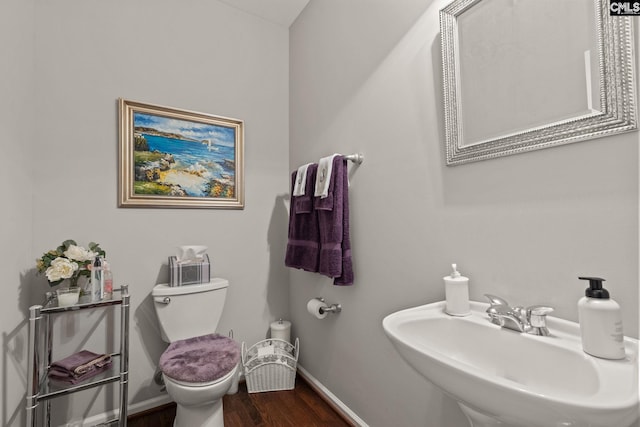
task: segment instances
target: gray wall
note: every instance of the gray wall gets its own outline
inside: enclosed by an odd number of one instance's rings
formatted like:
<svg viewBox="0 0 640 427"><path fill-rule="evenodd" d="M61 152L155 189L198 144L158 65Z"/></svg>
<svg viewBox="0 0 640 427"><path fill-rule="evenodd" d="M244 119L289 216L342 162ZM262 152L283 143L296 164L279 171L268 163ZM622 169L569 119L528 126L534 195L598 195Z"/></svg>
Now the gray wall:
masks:
<svg viewBox="0 0 640 427"><path fill-rule="evenodd" d="M6 351L0 352L0 405L2 426L22 426L26 377L26 320L28 306L40 302L48 286L44 277L34 275L35 258L70 237L84 245L93 240L102 244L113 267L116 285L129 283L132 296L131 323L130 402L135 404L161 394L152 379L158 359L165 346L161 340L149 294L154 285L168 279L166 260L179 244L207 244L216 276L228 278L231 284L219 331L226 334L232 328L237 340L252 343L265 338L270 321L288 315L288 273L282 262L286 237L287 215L283 200L288 188L288 30L215 1L194 0L112 1L108 2L67 0L53 2L12 1L0 5L0 50L3 54L0 69L0 124L3 164L1 170L5 201L0 212L5 295L0 300L0 326ZM118 97L241 119L245 122L245 161L246 209L238 210L117 209L117 103ZM62 357L81 347L98 350L112 342L113 329L95 329L97 315L76 323L59 322L59 341L67 345L56 354ZM87 417L109 408L114 398L91 393L73 404L57 403L59 419ZM78 339L88 328L92 338Z"/></svg>
<svg viewBox="0 0 640 427"><path fill-rule="evenodd" d="M613 297L623 306L625 334L638 337L638 132L449 168L444 165L440 45L438 11L447 0L353 1L325 0L311 2L290 30L291 97L290 106L290 169L334 152L364 152L365 164L351 170L350 198L352 242L356 283L350 288L332 287L330 279L296 270L291 272L291 312L295 333L301 340L301 365L371 426L465 426L466 422L453 402L412 371L394 350L380 326L384 316L399 309L444 299L443 279L454 261L470 280L471 299L482 300L484 293L495 293L518 305L541 303L555 307L557 316L577 321L577 303L586 286L576 278L583 273L604 276ZM318 295L343 304L343 312L320 322L305 313L306 301Z"/></svg>
<svg viewBox="0 0 640 427"><path fill-rule="evenodd" d="M627 335L638 335L638 133L634 133L453 168L443 166L440 58L437 13L444 1L312 1L289 33L284 29L214 1L61 1L7 0L0 7L0 145L5 158L1 172L5 200L0 211L1 258L5 269L4 295L0 300L0 325L3 349L0 353L0 423L4 426L23 426L26 383L27 311L49 289L43 278L34 274L34 259L69 237L83 244L95 239L107 250L118 284L129 283L132 295L130 403L137 404L160 395L151 378L163 347L149 297L152 286L168 278L162 263L181 244L208 244L216 275L231 279L231 286L219 331L234 329L236 339L254 343L265 336L270 321L291 312L295 336L301 337L301 365L372 426L398 425L463 426L464 420L454 403L421 379L401 360L382 333L381 319L392 311L444 298L442 279L454 261L471 280L472 299L491 291L519 304L546 303L556 306L558 316L576 320L575 304L584 286L574 278L579 274L600 274L608 279L613 296L622 304ZM118 97L238 118L246 121L246 207L244 211L116 209ZM357 283L351 288L332 288L328 279L282 267L286 237L289 170L333 152L365 152L366 163L351 172L352 233ZM76 336L97 323L91 318L59 324L60 341L72 349L113 342L111 329L98 328L88 340ZM113 401L108 394L89 395L83 405L63 404L57 418L90 416L108 408ZM345 312L319 323L304 311L307 299L320 295L343 304Z"/></svg>
<svg viewBox="0 0 640 427"><path fill-rule="evenodd" d="M0 354L0 426L23 425L24 394L26 379L26 365L24 361L27 337L25 316L22 310L26 296L21 284L25 281L25 272L33 266L32 240L33 206L32 194L34 190L33 169L35 151L33 146L34 136L33 122L35 69L34 54L35 43L34 22L34 1L10 0L0 5L0 87L0 150L2 154L2 166L0 170L0 181L3 187L0 214L0 264L3 270L3 295L0 299L0 329L2 333L2 350ZM5 13L7 9L12 13Z"/></svg>

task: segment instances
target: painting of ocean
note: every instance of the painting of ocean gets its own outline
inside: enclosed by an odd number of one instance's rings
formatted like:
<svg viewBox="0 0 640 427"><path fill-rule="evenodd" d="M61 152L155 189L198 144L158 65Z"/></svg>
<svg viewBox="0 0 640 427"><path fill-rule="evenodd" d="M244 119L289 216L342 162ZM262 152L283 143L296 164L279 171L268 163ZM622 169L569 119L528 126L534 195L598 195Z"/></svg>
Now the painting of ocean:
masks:
<svg viewBox="0 0 640 427"><path fill-rule="evenodd" d="M133 116L134 151L135 163L135 181L134 186L135 194L146 194L176 196L190 198L235 198L236 174L236 151L237 135L234 127L184 120L146 113L136 112Z"/></svg>

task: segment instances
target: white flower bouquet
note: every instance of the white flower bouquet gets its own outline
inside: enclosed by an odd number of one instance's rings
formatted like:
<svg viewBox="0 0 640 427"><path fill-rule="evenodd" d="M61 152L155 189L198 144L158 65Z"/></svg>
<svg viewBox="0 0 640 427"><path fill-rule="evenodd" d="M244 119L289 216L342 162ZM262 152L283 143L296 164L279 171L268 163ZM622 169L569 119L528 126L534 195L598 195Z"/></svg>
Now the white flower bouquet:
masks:
<svg viewBox="0 0 640 427"><path fill-rule="evenodd" d="M104 250L100 248L99 244L92 242L88 244L88 249L78 245L74 240L65 240L60 246L43 254L40 258L36 260L36 266L39 273L44 273L48 280L50 286L55 286L61 283L66 279L70 280L71 287L77 286L78 279L82 276L89 277L92 262L96 256L101 255L104 257L106 254Z"/></svg>

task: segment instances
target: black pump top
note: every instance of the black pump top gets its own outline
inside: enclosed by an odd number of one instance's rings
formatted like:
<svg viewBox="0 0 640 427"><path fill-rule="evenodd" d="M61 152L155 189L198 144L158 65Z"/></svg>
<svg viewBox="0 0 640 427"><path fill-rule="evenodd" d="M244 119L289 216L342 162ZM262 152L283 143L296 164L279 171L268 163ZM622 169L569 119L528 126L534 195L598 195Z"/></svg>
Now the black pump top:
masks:
<svg viewBox="0 0 640 427"><path fill-rule="evenodd" d="M585 290L585 296L591 298L605 299L609 299L609 292L603 288L602 283L605 279L594 277L579 277L580 280L588 280L590 287Z"/></svg>

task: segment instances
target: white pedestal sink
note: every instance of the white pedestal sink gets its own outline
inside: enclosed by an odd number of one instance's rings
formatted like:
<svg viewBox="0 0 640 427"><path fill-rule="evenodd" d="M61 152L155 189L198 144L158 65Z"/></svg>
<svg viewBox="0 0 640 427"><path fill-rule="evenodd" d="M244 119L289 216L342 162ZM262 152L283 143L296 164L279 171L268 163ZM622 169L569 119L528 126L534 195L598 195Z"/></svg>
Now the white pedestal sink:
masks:
<svg viewBox="0 0 640 427"><path fill-rule="evenodd" d="M582 352L579 324L548 316L547 323L551 334L547 336L536 336L505 329L491 323L485 311L489 304L471 302L471 315L464 317L449 316L444 311L445 301L394 312L383 320L383 329L401 356L419 373L457 401L473 427L627 427L638 418L640 410L638 356L638 340L625 337L626 358L621 360L608 360L594 357Z"/></svg>

